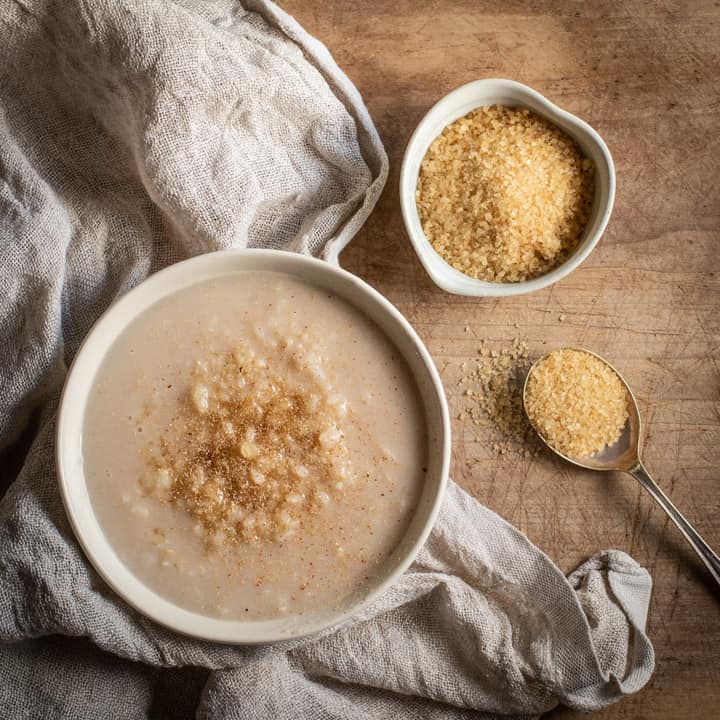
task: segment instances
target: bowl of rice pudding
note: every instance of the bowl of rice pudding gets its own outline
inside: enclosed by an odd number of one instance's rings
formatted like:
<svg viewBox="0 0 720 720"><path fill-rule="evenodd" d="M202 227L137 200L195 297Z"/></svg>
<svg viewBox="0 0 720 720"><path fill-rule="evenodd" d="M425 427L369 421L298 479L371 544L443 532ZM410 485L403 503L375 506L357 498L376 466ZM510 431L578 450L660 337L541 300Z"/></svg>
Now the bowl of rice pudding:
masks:
<svg viewBox="0 0 720 720"><path fill-rule="evenodd" d="M63 390L57 428L57 460L60 489L71 525L87 557L107 583L134 608L161 624L188 635L226 643L265 643L312 634L350 618L396 581L417 555L436 518L448 476L450 441L448 410L439 375L424 345L397 309L360 279L328 263L291 253L268 250L232 250L212 253L181 262L154 275L119 300L97 322L76 356Z"/></svg>

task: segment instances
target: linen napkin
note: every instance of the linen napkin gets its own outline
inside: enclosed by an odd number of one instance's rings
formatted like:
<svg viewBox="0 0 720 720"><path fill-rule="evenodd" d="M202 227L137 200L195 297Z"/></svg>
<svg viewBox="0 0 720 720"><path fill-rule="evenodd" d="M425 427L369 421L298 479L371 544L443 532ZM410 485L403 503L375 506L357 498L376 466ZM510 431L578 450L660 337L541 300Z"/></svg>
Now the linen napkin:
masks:
<svg viewBox="0 0 720 720"><path fill-rule="evenodd" d="M387 158L361 98L324 47L270 1L0 0L0 388L0 452L30 445L20 463L0 465L8 490L0 504L0 713L3 718L131 718L196 716L200 718L460 718L533 717L562 703L585 710L597 709L643 687L653 671L653 650L644 630L651 586L649 574L621 551L599 553L567 578L516 529L451 484L429 542L401 581L352 622L314 638L267 647L239 648L200 642L177 635L136 614L104 584L84 559L66 520L57 491L53 433L59 393L68 365L93 322L118 297L157 269L189 256L229 246L275 247L322 256L332 263L372 210L387 177Z"/></svg>

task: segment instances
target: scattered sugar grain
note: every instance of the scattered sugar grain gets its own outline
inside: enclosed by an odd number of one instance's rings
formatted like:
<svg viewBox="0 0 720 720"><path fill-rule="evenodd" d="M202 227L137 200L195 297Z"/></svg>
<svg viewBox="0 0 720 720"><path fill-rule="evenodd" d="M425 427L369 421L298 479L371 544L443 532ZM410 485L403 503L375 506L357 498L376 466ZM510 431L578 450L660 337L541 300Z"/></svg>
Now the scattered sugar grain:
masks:
<svg viewBox="0 0 720 720"><path fill-rule="evenodd" d="M534 439L534 433L525 415L522 403L522 389L530 362L527 345L515 337L510 347L504 347L499 350L490 350L484 342L480 344L476 357L472 360L470 370L460 379L459 384L468 385L462 394L464 405L458 417L471 423L478 436L487 439L489 447L498 455L520 455L526 458L525 452L537 452L538 446Z"/></svg>

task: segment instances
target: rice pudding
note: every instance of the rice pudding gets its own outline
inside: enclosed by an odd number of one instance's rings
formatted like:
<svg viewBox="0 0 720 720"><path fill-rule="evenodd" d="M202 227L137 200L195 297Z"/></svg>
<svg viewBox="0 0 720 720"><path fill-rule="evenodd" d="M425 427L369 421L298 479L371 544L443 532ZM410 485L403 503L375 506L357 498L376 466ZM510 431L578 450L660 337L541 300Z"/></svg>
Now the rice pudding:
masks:
<svg viewBox="0 0 720 720"><path fill-rule="evenodd" d="M118 557L143 583L179 606L211 617L261 619L343 607L365 589L402 540L424 487L427 456L426 416L413 377L394 345L370 320L343 299L286 274L239 272L187 288L161 300L140 316L113 342L96 375L85 413L82 450L85 479L93 509Z"/></svg>

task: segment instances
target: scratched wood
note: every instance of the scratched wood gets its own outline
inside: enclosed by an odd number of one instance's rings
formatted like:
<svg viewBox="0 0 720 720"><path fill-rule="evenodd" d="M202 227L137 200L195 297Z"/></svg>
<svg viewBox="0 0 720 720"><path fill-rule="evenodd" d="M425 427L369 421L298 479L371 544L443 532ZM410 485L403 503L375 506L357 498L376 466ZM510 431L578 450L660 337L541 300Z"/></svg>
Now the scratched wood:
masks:
<svg viewBox="0 0 720 720"><path fill-rule="evenodd" d="M342 257L344 265L387 295L416 326L440 367L455 418L464 404L457 384L461 363L475 356L479 338L503 347L519 336L536 354L558 345L583 345L612 359L635 387L647 425L645 459L661 484L711 544L720 548L720 361L720 160L720 5L716 2L505 2L397 0L365 4L347 0L285 0L284 7L325 44L363 94L392 162L389 183L372 217ZM601 243L582 268L552 288L528 296L498 300L466 299L446 295L431 283L413 253L402 224L397 195L399 168L404 148L415 125L436 99L468 80L495 76L521 80L591 123L607 141L618 167L615 211ZM720 595L667 518L630 477L600 476L566 467L544 455L530 460L497 456L467 423L454 419L453 477L467 490L520 528L567 572L599 549L614 547L628 551L652 573L655 582L648 627L658 655L654 679L641 693L595 715L602 719L661 718L676 720L720 717ZM552 717L573 719L581 714L561 708Z"/></svg>

